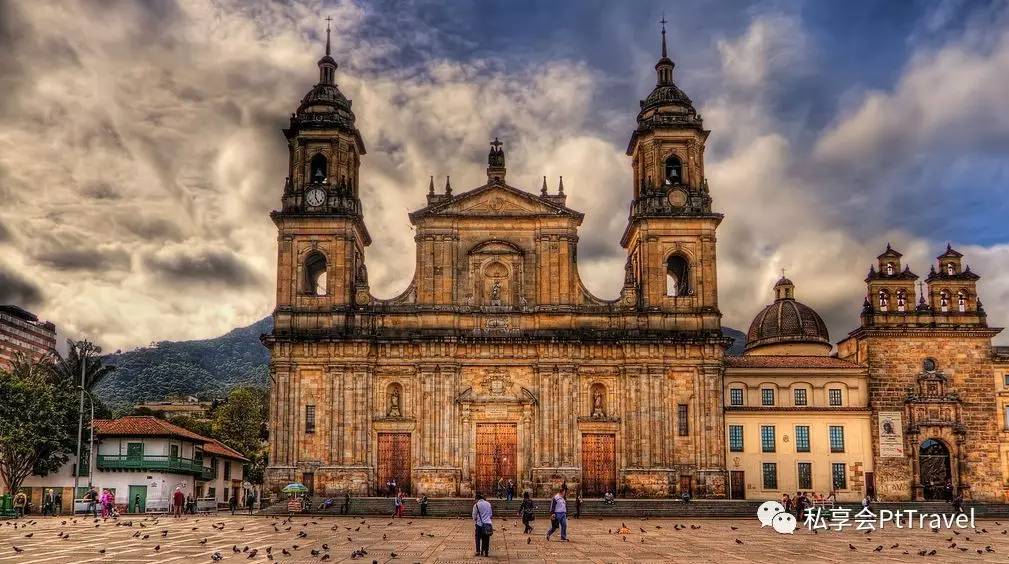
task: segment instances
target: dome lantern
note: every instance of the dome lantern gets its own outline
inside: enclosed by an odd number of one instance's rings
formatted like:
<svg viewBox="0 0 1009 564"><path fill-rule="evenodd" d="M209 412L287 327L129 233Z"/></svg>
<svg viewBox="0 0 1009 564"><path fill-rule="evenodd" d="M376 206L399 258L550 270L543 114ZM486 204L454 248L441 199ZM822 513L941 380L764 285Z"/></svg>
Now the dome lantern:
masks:
<svg viewBox="0 0 1009 564"><path fill-rule="evenodd" d="M801 355L826 355L832 349L827 328L821 317L810 307L796 300L794 296L794 283L783 275L774 286L775 301L761 310L751 323L747 336L746 354L766 355L770 354Z"/></svg>

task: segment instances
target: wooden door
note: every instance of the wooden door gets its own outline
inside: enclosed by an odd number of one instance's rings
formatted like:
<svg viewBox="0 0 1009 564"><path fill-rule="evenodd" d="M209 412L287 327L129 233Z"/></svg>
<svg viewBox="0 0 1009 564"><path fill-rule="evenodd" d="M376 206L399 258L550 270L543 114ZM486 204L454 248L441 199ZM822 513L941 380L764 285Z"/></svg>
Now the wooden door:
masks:
<svg viewBox="0 0 1009 564"><path fill-rule="evenodd" d="M411 433L378 433L378 461L376 490L383 495L387 492L386 484L395 479L397 487L404 492L410 493L411 459Z"/></svg>
<svg viewBox="0 0 1009 564"><path fill-rule="evenodd" d="M128 493L129 497L128 502L128 512L133 513L145 513L146 505L147 485L130 485L128 488Z"/></svg>
<svg viewBox="0 0 1009 564"><path fill-rule="evenodd" d="M586 497L601 497L607 492L616 493L615 434L594 434L584 433L582 437L582 463L583 467L582 482L582 495Z"/></svg>
<svg viewBox="0 0 1009 564"><path fill-rule="evenodd" d="M516 456L517 448L517 426L513 424L477 424L476 451L476 487L477 491L486 495L504 494L496 491L499 483L505 485L510 479L518 485L517 476Z"/></svg>
<svg viewBox="0 0 1009 564"><path fill-rule="evenodd" d="M744 471L730 471L730 499L745 499L745 486Z"/></svg>

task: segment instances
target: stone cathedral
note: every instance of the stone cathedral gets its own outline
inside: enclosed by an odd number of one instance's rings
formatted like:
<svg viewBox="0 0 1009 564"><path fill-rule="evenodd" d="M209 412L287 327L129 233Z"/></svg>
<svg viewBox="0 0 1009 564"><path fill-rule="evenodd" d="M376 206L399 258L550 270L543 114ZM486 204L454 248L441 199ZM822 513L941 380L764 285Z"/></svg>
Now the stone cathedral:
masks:
<svg viewBox="0 0 1009 564"><path fill-rule="evenodd" d="M893 305L888 312L867 301L862 324L833 355L824 324L812 309L794 301L794 285L783 278L775 289L778 299L755 319L746 356L726 358L731 340L721 333L716 270L716 231L720 223L705 176L704 151L709 133L687 95L675 85L663 29L655 89L642 101L627 149L633 198L620 244L627 251L623 287L615 299L596 298L582 284L577 267L577 246L583 214L567 206L564 188L529 190L508 183L505 146L495 138L489 149L486 183L466 190L428 188L427 205L409 214L417 245L413 279L398 297L380 300L371 295L365 256L371 240L362 203L360 165L367 152L349 100L339 89L328 39L317 83L304 97L285 130L290 162L280 209L270 214L279 231L275 328L262 339L271 352L270 456L266 487L274 491L291 481L301 481L317 495L375 495L392 483L413 495L470 496L513 480L518 490L544 497L564 484L586 496L666 497L688 492L701 497L772 498L808 483L810 489L834 489L856 499L877 488L872 472L880 451L873 393L883 398L891 431L893 412L904 413L904 421L932 421L937 438L948 444L945 476L961 483L968 474L985 496L999 496L999 475L981 487L983 471L1007 467L994 428L999 411L990 389L986 400L948 400L955 373L983 374L996 389L997 357L975 293L967 296L966 328L941 332L943 344L965 335L978 364L958 371L956 345L939 355L950 363L938 368L910 355L902 365L870 366L874 358L888 359L907 327ZM908 464L884 461L887 492L902 498L925 495L910 432L902 433ZM884 260L869 282L869 290L913 312L913 277ZM819 433L818 420L831 441L821 460L809 461L797 443ZM939 394L952 422L933 422L931 394ZM979 437L993 443L974 451L963 440L987 419ZM909 349L930 338L927 328L917 327ZM909 404L900 393L919 382L923 389ZM928 306L913 319L928 324L938 318ZM834 421L845 421L838 453ZM957 269L948 279L974 280ZM900 377L885 385L890 370L900 369ZM968 460L983 462L973 474Z"/></svg>

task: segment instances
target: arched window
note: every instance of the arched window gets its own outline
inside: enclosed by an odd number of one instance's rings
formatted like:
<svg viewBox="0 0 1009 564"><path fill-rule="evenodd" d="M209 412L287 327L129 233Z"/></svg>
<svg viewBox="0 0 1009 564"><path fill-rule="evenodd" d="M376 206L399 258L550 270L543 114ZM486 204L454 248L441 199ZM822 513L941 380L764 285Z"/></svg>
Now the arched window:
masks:
<svg viewBox="0 0 1009 564"><path fill-rule="evenodd" d="M940 307L941 311L945 312L949 311L950 292L947 290L942 290L940 293Z"/></svg>
<svg viewBox="0 0 1009 564"><path fill-rule="evenodd" d="M888 291L884 289L880 289L878 295L879 307L880 311L888 311L889 305L890 296Z"/></svg>
<svg viewBox="0 0 1009 564"><path fill-rule="evenodd" d="M958 312L966 312L967 304L967 298L965 290L960 290L957 295L958 307Z"/></svg>
<svg viewBox="0 0 1009 564"><path fill-rule="evenodd" d="M901 289L896 292L897 306L897 311L902 312L906 311L906 294L905 290Z"/></svg>
<svg viewBox="0 0 1009 564"><path fill-rule="evenodd" d="M669 257L667 261L666 292L666 296L680 297L689 295L689 283L690 267L688 262L682 255L674 254Z"/></svg>
<svg viewBox="0 0 1009 564"><path fill-rule="evenodd" d="M321 183L325 182L329 175L328 170L328 162L326 158L323 154L319 153L312 157L310 165L310 182L317 183Z"/></svg>
<svg viewBox="0 0 1009 564"><path fill-rule="evenodd" d="M682 184L682 165L680 160L677 156L673 155L666 159L665 164L665 180L666 184Z"/></svg>
<svg viewBox="0 0 1009 564"><path fill-rule="evenodd" d="M955 274L956 274L955 265L951 262L946 265L947 274L951 276Z"/></svg>
<svg viewBox="0 0 1009 564"><path fill-rule="evenodd" d="M305 293L309 295L322 296L326 295L327 291L327 262L325 256L321 253L317 252L313 252L305 259L304 270Z"/></svg>
<svg viewBox="0 0 1009 564"><path fill-rule="evenodd" d="M894 263L890 262L889 261L886 265L886 274L889 276L893 276L895 272L895 267Z"/></svg>

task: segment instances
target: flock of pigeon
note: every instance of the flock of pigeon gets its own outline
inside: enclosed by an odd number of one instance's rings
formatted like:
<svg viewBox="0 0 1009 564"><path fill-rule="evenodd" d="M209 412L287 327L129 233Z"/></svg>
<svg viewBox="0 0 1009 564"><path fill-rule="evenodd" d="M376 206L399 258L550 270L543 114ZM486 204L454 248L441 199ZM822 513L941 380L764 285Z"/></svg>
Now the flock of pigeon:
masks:
<svg viewBox="0 0 1009 564"><path fill-rule="evenodd" d="M366 547L354 542L354 536L363 529L367 532L373 528L366 518L347 526L343 520L332 525L325 537L334 539L316 546L314 540L305 540L320 533L310 533L309 525L318 526L320 522L301 516L296 524L294 517L276 518L269 522L275 534L283 536L291 534L290 541L282 546L251 547L247 545L232 544L230 549L217 550L210 554L211 561L216 562L229 558L251 560L261 556L268 561L325 562L332 560L370 560L375 564L396 559L397 553L370 554ZM962 531L946 530L951 536L940 535L940 529L932 528L931 533L939 535L929 548L912 548L896 543L890 544L872 543L872 536L880 531L864 531L864 545L859 546L849 541L847 546L850 552L882 553L960 559L972 552L981 555L997 553L990 542L985 544L985 535L1009 535L1009 529L1003 529L999 532L990 532L985 528ZM185 530L166 528L160 517L151 516L140 519L79 519L62 520L55 537L64 542L71 539L71 533L64 528L77 528L73 535L88 536L82 527L117 527L133 530L132 536L126 537L151 548L153 557L163 551L161 543ZM210 540L197 532L209 525L217 537L230 526L229 532L243 533L246 525L234 526L241 523L209 518L181 522L167 517L168 522L174 525L185 523L190 529L188 536L201 537L194 548L204 549ZM673 524L671 533L660 524L643 524L635 526L641 534L639 539L642 544L646 543L646 538L683 531L700 531L703 524ZM17 532L15 538L33 539L43 531L36 528L40 521L7 521L4 526ZM618 535L626 543L629 535L636 534L624 522L619 528L606 530L609 535ZM11 550L19 556L27 550L23 545L11 544ZM108 556L106 547L88 549L96 551L91 555ZM706 527L717 530L723 527L723 523L711 522ZM389 530L402 541L402 530ZM418 531L421 536L436 537L432 532ZM736 545L748 544L738 537L734 539ZM729 525L730 531L739 531L739 526ZM220 539L215 539L211 546L221 544ZM44 556L45 546L36 549ZM387 541L389 533L384 533L381 540ZM527 537L526 544L533 543L533 537ZM410 526L413 521L399 522ZM995 521L995 526L1000 527L1001 523ZM392 520L385 527L394 525ZM383 525L375 525L380 530Z"/></svg>

